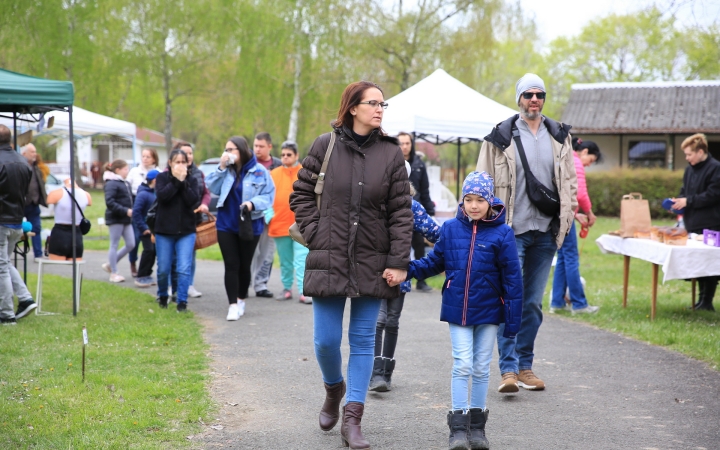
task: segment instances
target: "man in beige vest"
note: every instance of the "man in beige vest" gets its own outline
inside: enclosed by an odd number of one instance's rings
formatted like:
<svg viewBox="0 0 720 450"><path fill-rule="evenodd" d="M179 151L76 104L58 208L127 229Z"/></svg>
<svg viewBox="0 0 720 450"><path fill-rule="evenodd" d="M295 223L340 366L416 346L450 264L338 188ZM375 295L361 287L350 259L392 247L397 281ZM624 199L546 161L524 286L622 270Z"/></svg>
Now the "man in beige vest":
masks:
<svg viewBox="0 0 720 450"><path fill-rule="evenodd" d="M504 324L499 325L498 336L499 359L502 381L498 391L503 393L518 392L519 386L531 390L543 390L546 384L533 373L534 342L542 321L542 299L554 255L570 228L577 205L577 184L569 126L541 115L547 94L543 81L538 75L528 73L516 83L516 99L520 113L498 124L484 140L480 153L476 170L488 172L495 180L495 195L506 204L506 220L515 233L516 244L523 271L523 307L521 328L515 339L503 338ZM542 212L530 198L539 190L528 191L526 172L517 148L516 142L520 142L525 153L530 176L557 194L554 213Z"/></svg>

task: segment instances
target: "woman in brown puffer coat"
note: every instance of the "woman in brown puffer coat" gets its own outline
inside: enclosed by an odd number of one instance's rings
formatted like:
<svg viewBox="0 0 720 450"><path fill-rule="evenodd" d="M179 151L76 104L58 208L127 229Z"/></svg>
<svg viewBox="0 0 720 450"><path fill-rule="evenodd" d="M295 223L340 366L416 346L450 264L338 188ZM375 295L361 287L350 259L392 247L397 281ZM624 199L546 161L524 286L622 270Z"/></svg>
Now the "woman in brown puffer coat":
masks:
<svg viewBox="0 0 720 450"><path fill-rule="evenodd" d="M310 249L306 262L304 293L313 297L315 353L325 382L326 398L319 416L320 429L331 430L338 421L340 402L346 389L342 373L341 343L343 314L347 297L351 298L347 398L343 411L341 435L345 443L354 449L370 448L362 434L360 424L373 364L375 325L381 300L399 297L399 288L389 286L384 278L405 279L409 258L413 225L410 190L404 160L396 139L385 135L381 127L383 112L387 106L380 88L374 83L362 81L348 85L343 94L337 119L333 123L333 131L317 138L303 162L290 201L298 226ZM332 133L335 140L325 175L320 207L316 204L315 188Z"/></svg>

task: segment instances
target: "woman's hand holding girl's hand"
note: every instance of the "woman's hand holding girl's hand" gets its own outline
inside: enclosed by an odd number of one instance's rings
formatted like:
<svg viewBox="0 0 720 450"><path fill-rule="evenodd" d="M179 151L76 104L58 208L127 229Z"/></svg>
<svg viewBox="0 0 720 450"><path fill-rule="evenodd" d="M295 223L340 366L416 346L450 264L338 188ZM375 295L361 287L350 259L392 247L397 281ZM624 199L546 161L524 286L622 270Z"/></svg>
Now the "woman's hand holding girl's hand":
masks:
<svg viewBox="0 0 720 450"><path fill-rule="evenodd" d="M407 277L407 271L400 269L386 268L383 274L383 278L387 280L389 286L393 287L398 285L402 283Z"/></svg>

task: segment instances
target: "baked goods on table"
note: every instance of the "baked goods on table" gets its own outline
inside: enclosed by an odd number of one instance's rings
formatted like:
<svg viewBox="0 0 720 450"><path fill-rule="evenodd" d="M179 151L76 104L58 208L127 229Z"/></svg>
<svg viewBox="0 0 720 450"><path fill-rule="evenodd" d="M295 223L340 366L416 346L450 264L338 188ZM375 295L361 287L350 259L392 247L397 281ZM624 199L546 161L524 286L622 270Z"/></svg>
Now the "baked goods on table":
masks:
<svg viewBox="0 0 720 450"><path fill-rule="evenodd" d="M650 238L651 240L659 242L663 242L663 235L662 231L671 227L661 226L654 226L650 228Z"/></svg>
<svg viewBox="0 0 720 450"><path fill-rule="evenodd" d="M651 237L651 229L649 228L640 228L642 229L637 229L634 233L634 238L645 239L650 239Z"/></svg>
<svg viewBox="0 0 720 450"><path fill-rule="evenodd" d="M688 237L688 233L686 229L674 227L660 231L663 235L663 243L670 245L677 245L682 246L686 245Z"/></svg>

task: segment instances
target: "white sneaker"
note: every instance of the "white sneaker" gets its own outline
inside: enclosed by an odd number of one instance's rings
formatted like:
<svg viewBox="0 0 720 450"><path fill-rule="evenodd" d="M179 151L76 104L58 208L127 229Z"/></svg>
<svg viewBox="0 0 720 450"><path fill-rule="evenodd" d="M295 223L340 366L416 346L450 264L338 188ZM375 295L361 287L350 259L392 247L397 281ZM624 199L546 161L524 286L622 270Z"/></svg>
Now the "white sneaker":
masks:
<svg viewBox="0 0 720 450"><path fill-rule="evenodd" d="M202 293L198 291L193 287L195 286L189 286L188 291L188 296L193 298L197 298L202 296Z"/></svg>
<svg viewBox="0 0 720 450"><path fill-rule="evenodd" d="M231 321L237 321L241 317L240 310L237 304L231 304L229 305L228 316L227 314L226 320Z"/></svg>
<svg viewBox="0 0 720 450"><path fill-rule="evenodd" d="M124 282L125 280L125 278L121 275L113 273L109 277L109 281L115 283Z"/></svg>
<svg viewBox="0 0 720 450"><path fill-rule="evenodd" d="M581 314L590 314L595 313L601 308L598 306L592 306L588 306L580 309L573 309L572 311L572 315Z"/></svg>
<svg viewBox="0 0 720 450"><path fill-rule="evenodd" d="M559 308L554 307L550 306L549 308L549 312L550 314L554 314L558 311L569 311L571 310L571 306L567 304L564 304L563 307Z"/></svg>
<svg viewBox="0 0 720 450"><path fill-rule="evenodd" d="M238 303L237 303L239 311L239 316L243 316L245 312L245 301L238 299Z"/></svg>
<svg viewBox="0 0 720 450"><path fill-rule="evenodd" d="M112 273L111 268L109 264L110 263L103 263L101 266L103 270L107 272L108 273Z"/></svg>

